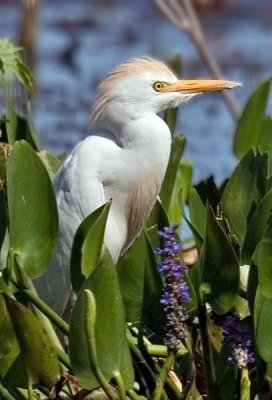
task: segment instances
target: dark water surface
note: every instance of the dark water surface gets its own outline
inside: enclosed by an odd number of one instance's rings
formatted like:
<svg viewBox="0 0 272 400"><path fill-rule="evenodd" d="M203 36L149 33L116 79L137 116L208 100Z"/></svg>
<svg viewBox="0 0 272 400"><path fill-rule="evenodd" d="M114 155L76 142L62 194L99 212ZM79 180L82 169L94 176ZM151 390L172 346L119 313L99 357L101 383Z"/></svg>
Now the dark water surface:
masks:
<svg viewBox="0 0 272 400"><path fill-rule="evenodd" d="M182 55L184 76L206 76L207 72L201 63L197 52L185 33L172 26L160 12L151 0L114 0L76 0L43 0L41 4L39 15L39 27L37 39L37 53L36 74L38 94L36 101L34 117L43 146L56 154L70 150L76 143L87 135L90 108L94 99L96 86L115 65L135 56L149 55L166 60L177 54ZM201 12L201 19L206 33L209 46L218 59L227 79L242 82L244 86L234 93L238 102L242 106L253 89L265 79L272 76L272 0L232 0L227 7ZM194 161L194 180L213 174L219 182L229 174L236 162L231 151L234 122L224 102L219 94L201 96L181 109L177 130L185 133L188 139L185 157ZM21 12L19 1L2 1L0 3L0 36L16 39Z"/></svg>

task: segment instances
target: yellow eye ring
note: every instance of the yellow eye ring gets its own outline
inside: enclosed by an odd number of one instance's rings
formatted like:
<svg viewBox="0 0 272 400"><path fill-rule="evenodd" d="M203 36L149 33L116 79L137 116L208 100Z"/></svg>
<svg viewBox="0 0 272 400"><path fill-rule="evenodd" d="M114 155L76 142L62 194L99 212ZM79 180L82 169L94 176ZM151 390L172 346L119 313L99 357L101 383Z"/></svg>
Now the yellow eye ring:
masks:
<svg viewBox="0 0 272 400"><path fill-rule="evenodd" d="M155 91L158 92L162 91L162 90L164 86L163 82L159 81L156 81L152 86Z"/></svg>

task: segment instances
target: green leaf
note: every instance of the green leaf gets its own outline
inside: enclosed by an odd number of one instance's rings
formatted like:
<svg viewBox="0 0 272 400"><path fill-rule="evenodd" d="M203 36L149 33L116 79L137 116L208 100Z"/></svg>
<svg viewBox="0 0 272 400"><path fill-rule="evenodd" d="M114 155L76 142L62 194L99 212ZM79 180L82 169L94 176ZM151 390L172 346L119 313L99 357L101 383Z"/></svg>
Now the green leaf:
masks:
<svg viewBox="0 0 272 400"><path fill-rule="evenodd" d="M38 154L40 158L45 166L50 177L53 178L53 176L54 176L61 165L63 161L61 158L53 156L52 154L45 150L43 150L38 153Z"/></svg>
<svg viewBox="0 0 272 400"><path fill-rule="evenodd" d="M264 296L258 288L256 294L255 301L254 320L256 340L257 349L261 357L265 362L270 363L272 362L272 334L271 336L272 328L271 310L272 306L272 298Z"/></svg>
<svg viewBox="0 0 272 400"><path fill-rule="evenodd" d="M263 121L261 128L261 130L259 140L259 144L258 142L259 147L262 152L268 152L271 158L272 154L272 118L270 117L266 117Z"/></svg>
<svg viewBox="0 0 272 400"><path fill-rule="evenodd" d="M50 343L49 337L39 319L32 311L20 303L6 296L5 298L7 307L20 348L22 356L32 383L36 383L46 387L51 388L56 383L60 376L60 367L56 353L53 347Z"/></svg>
<svg viewBox="0 0 272 400"><path fill-rule="evenodd" d="M5 121L5 124L1 123L2 136L2 140L9 143L10 145L14 145L15 141L25 140L31 145L34 150L39 150L40 147L37 135L29 112L27 118L17 115L16 114L12 103L9 99L7 102L7 117Z"/></svg>
<svg viewBox="0 0 272 400"><path fill-rule="evenodd" d="M127 321L134 322L140 322L142 315L144 286L144 284L146 263L150 262L147 240L144 231L134 242L127 253L118 261L117 268L121 292L125 308Z"/></svg>
<svg viewBox="0 0 272 400"><path fill-rule="evenodd" d="M250 150L241 160L235 169L225 187L222 198L222 208L224 212L223 216L227 218L232 233L236 235L240 245L243 241L247 230L247 223L250 216L254 209L266 192L267 184L268 158L267 154L262 154L260 151Z"/></svg>
<svg viewBox="0 0 272 400"><path fill-rule="evenodd" d="M71 319L69 339L69 351L72 368L84 388L91 390L100 386L95 375L89 359L87 338L85 332L86 304L84 290L87 289L92 292L96 303L95 342L97 357L97 362L103 374L109 382L117 373L121 374L126 389L132 388L134 380L134 374L125 331L125 317L118 279L117 272L109 255L106 251L104 255L99 261L95 269L83 285L78 295L77 301L73 310Z"/></svg>
<svg viewBox="0 0 272 400"><path fill-rule="evenodd" d="M193 234L198 251L200 251L202 244L205 230L205 226L206 210L204 205L202 202L200 197L195 188L190 189L189 203L190 221L189 227L190 226Z"/></svg>
<svg viewBox="0 0 272 400"><path fill-rule="evenodd" d="M239 263L235 252L230 243L226 234L216 219L210 206L207 206L206 217L206 224L203 248L200 257L200 266L202 278L201 288L208 289L206 293L207 299L214 311L219 314L224 314L231 309L235 302L239 286Z"/></svg>
<svg viewBox="0 0 272 400"><path fill-rule="evenodd" d="M271 84L271 79L263 83L250 97L239 120L236 131L234 139L233 149L236 156L240 158L244 155L253 147L257 147L259 142L260 135L263 122L268 101L270 88Z"/></svg>
<svg viewBox="0 0 272 400"><path fill-rule="evenodd" d="M241 264L250 264L253 253L258 243L262 239L270 214L271 216L272 202L272 190L271 188L261 200L253 212L248 223L248 226L243 244L241 251Z"/></svg>
<svg viewBox="0 0 272 400"><path fill-rule="evenodd" d="M2 361L2 358L11 352L14 346L16 347L17 342L9 316L2 293L0 291L0 357L1 361L0 365L1 365ZM17 347L17 353L18 351L18 345ZM0 366L0 371L1 371L1 367Z"/></svg>
<svg viewBox="0 0 272 400"><path fill-rule="evenodd" d="M183 212L184 207L188 199L191 184L192 170L192 166L191 162L187 161L181 161L180 165L178 166L177 173L174 186L172 192L171 198L168 210L168 217L171 224L176 223L181 223Z"/></svg>
<svg viewBox="0 0 272 400"><path fill-rule="evenodd" d="M265 297L272 299L272 221L270 221L269 225L268 225L263 237L256 249L253 256L254 263L258 266L258 275L259 289L261 294Z"/></svg>
<svg viewBox="0 0 272 400"><path fill-rule="evenodd" d="M216 361L215 367L216 377L216 384L220 395L220 399L225 400L234 399L235 397L236 386L237 378L237 368L229 362L229 358L231 355L231 351L227 346L223 345L221 348L220 352Z"/></svg>
<svg viewBox="0 0 272 400"><path fill-rule="evenodd" d="M108 202L97 209L86 218L80 225L75 235L73 243L71 255L70 270L72 286L75 291L78 292L86 278L91 274L95 267L100 256L103 244L104 234L108 215L110 208L111 202Z"/></svg>
<svg viewBox="0 0 272 400"><path fill-rule="evenodd" d="M33 77L29 69L23 62L20 54L22 49L13 45L9 39L0 39L0 84L5 84L15 77L21 82L31 94L33 90Z"/></svg>
<svg viewBox="0 0 272 400"><path fill-rule="evenodd" d="M170 157L168 165L160 193L160 198L163 205L167 213L171 202L172 193L175 183L178 171L178 167L180 163L182 153L183 153L185 145L185 136L175 136L173 139L171 149Z"/></svg>
<svg viewBox="0 0 272 400"><path fill-rule="evenodd" d="M50 178L42 162L34 151L26 141L16 142L7 164L7 184L11 250L18 264L30 278L35 278L41 276L46 269L53 252L58 232L58 218L57 209L54 192Z"/></svg>

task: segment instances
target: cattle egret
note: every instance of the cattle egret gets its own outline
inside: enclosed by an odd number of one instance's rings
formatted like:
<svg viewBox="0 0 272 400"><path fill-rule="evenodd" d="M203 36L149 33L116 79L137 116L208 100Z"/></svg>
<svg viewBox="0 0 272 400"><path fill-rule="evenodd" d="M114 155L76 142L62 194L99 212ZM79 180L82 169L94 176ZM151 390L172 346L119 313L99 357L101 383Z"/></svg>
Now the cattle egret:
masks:
<svg viewBox="0 0 272 400"><path fill-rule="evenodd" d="M123 254L140 232L157 198L166 170L170 154L171 136L168 126L157 114L165 109L175 107L201 93L237 87L240 84L223 80L208 80L204 79L188 80L178 80L171 70L161 62L150 58L134 59L116 67L99 87L91 118L91 135L78 144L65 161L55 176L54 181L60 220L60 233L55 255L45 275L37 281L37 289L43 299L58 312L62 312L70 293L69 261L73 239L78 226L89 214L109 200L112 199L104 240L114 260Z"/></svg>

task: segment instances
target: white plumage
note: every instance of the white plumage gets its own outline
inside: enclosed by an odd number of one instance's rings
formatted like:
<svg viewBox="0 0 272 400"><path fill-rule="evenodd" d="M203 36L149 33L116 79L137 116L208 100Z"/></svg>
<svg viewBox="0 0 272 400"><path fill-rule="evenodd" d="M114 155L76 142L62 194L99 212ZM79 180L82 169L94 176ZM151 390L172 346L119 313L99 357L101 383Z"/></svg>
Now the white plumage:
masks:
<svg viewBox="0 0 272 400"><path fill-rule="evenodd" d="M73 239L78 226L90 213L110 199L112 203L106 227L105 242L115 262L139 233L158 195L169 159L171 139L169 128L157 114L169 107L175 107L180 103L188 100L200 92L210 90L219 90L225 88L231 88L238 85L231 82L198 80L180 80L161 62L147 58L132 60L117 67L99 87L97 99L93 109L90 136L76 146L55 176L54 183L59 211L60 231L56 252L45 275L36 281L38 292L45 301L58 312L62 312L70 294L70 277L69 270L70 256Z"/></svg>

